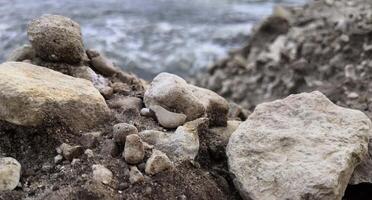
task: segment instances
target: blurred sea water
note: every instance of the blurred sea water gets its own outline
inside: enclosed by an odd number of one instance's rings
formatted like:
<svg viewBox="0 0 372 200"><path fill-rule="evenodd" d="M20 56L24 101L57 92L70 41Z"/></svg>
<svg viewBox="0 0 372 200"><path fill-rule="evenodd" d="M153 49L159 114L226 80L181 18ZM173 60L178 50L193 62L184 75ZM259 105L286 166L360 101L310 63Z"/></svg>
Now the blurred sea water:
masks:
<svg viewBox="0 0 372 200"><path fill-rule="evenodd" d="M241 47L249 36L250 30L254 23L271 13L273 8L276 4L293 5L303 4L306 0L77 0L0 0L0 61L3 62L11 50L28 42L26 32L27 23L32 19L45 14L58 14L67 16L80 23L86 47L98 49L122 68L138 74L142 78L149 79L159 72L164 71L178 74L184 77L193 75L199 72L215 61L226 56L231 49Z"/></svg>

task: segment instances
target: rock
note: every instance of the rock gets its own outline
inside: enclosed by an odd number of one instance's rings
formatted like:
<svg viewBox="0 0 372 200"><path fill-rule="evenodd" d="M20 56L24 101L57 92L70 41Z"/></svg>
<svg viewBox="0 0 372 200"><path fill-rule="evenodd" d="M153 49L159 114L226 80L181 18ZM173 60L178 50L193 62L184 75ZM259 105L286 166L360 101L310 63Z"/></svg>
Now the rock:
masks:
<svg viewBox="0 0 372 200"><path fill-rule="evenodd" d="M105 121L108 117L110 112L103 98L90 82L82 79L74 78L52 70L26 63L16 62L8 62L0 65L0 119L15 124L25 126L42 126L45 120L57 120L65 125L72 130L76 131L86 130L92 128Z"/></svg>
<svg viewBox="0 0 372 200"><path fill-rule="evenodd" d="M167 155L160 151L154 149L150 158L147 160L146 165L145 172L150 175L154 175L160 172L172 169L173 168L173 164L167 156Z"/></svg>
<svg viewBox="0 0 372 200"><path fill-rule="evenodd" d="M228 119L233 119L238 120L236 119L242 120L246 120L247 118L251 113L249 110L245 109L239 105L235 103L231 102L230 101L229 106Z"/></svg>
<svg viewBox="0 0 372 200"><path fill-rule="evenodd" d="M72 20L66 17L57 15L45 15L41 17L32 21L28 26L27 34L30 42L35 50L37 55L43 59L54 62L78 63L84 58L85 54L80 27L80 25Z"/></svg>
<svg viewBox="0 0 372 200"><path fill-rule="evenodd" d="M146 91L144 95L144 102L147 108L150 108L151 106L158 105L170 111L178 113L184 113L187 117L187 121L193 120L204 115L205 110L203 104L199 100L192 92L185 80L175 75L167 73L161 73L155 77L151 83L150 87Z"/></svg>
<svg viewBox="0 0 372 200"><path fill-rule="evenodd" d="M333 199L341 200L354 169L366 155L369 135L371 130L371 121L360 111L343 108L334 104L319 92L291 95L284 99L258 105L253 113L231 136L227 148L227 153L229 169L234 176L234 183L243 198L252 200L261 199Z"/></svg>
<svg viewBox="0 0 372 200"><path fill-rule="evenodd" d="M133 123L135 121L140 117L140 110L142 107L142 100L139 98L135 97L131 97L119 95L115 96L108 101L108 103L109 107L115 110L115 117L121 122Z"/></svg>
<svg viewBox="0 0 372 200"><path fill-rule="evenodd" d="M174 133L170 132L164 132L152 130L148 130L140 132L139 135L143 141L151 145L154 145L154 148L166 153L169 158L174 162L193 159L197 156L199 149L199 139L198 134L199 130L207 126L207 119L202 118L187 123L182 126L178 127Z"/></svg>
<svg viewBox="0 0 372 200"><path fill-rule="evenodd" d="M94 152L90 149L86 149L84 152L84 153L88 158L92 158L94 156Z"/></svg>
<svg viewBox="0 0 372 200"><path fill-rule="evenodd" d="M59 147L62 151L62 154L65 159L71 161L75 158L77 158L83 154L84 152L84 151L83 147L79 146L72 146L68 144L64 143Z"/></svg>
<svg viewBox="0 0 372 200"><path fill-rule="evenodd" d="M355 185L362 183L372 183L372 137L370 134L370 137L368 147L368 154L366 158L356 167L348 184Z"/></svg>
<svg viewBox="0 0 372 200"><path fill-rule="evenodd" d="M155 115L155 113L151 110L148 108L142 108L140 112L141 115L143 116L150 117L154 117Z"/></svg>
<svg viewBox="0 0 372 200"><path fill-rule="evenodd" d="M149 108L155 113L155 115L160 125L166 128L173 129L171 128L176 128L181 125L183 125L186 121L186 115L178 113L171 112L162 107L157 105L154 105Z"/></svg>
<svg viewBox="0 0 372 200"><path fill-rule="evenodd" d="M15 159L10 157L2 157L4 158L0 158L0 191L3 191L12 190L16 188L19 182L21 173L21 166L19 162Z"/></svg>
<svg viewBox="0 0 372 200"><path fill-rule="evenodd" d="M101 154L106 155L108 155L112 157L117 157L115 156L119 155L119 149L115 142L113 141L115 140L107 139L102 143L102 145Z"/></svg>
<svg viewBox="0 0 372 200"><path fill-rule="evenodd" d="M36 54L33 48L29 45L24 45L20 47L11 52L12 53L8 56L7 61L18 61L20 62L26 60L32 60L36 55Z"/></svg>
<svg viewBox="0 0 372 200"><path fill-rule="evenodd" d="M59 163L63 160L63 156L62 155L58 155L54 157L54 163L57 164Z"/></svg>
<svg viewBox="0 0 372 200"><path fill-rule="evenodd" d="M123 157L124 157L126 162L130 164L137 164L143 161L145 155L145 151L144 146L140 137L136 134L131 134L126 137L125 145L124 150Z"/></svg>
<svg viewBox="0 0 372 200"><path fill-rule="evenodd" d="M136 166L132 166L131 168L130 166L129 179L130 183L133 184L137 183L144 182L144 180L145 180L143 175L138 169Z"/></svg>
<svg viewBox="0 0 372 200"><path fill-rule="evenodd" d="M194 95L194 96L198 98L199 100L203 105L206 111L210 126L226 126L227 124L227 117L229 109L229 105L227 101L225 99L214 92L210 90L191 85L189 85L189 87Z"/></svg>
<svg viewBox="0 0 372 200"><path fill-rule="evenodd" d="M92 166L93 172L93 179L96 181L108 185L106 184L110 184L113 178L113 175L111 171L102 165L94 165Z"/></svg>
<svg viewBox="0 0 372 200"><path fill-rule="evenodd" d="M72 68L72 76L76 77L77 78L82 78L91 81L96 89L106 98L111 96L113 94L113 90L109 85L109 80L100 75L95 73L90 67L86 66L79 66L81 67L76 67Z"/></svg>
<svg viewBox="0 0 372 200"><path fill-rule="evenodd" d="M119 72L119 70L114 66L112 62L103 56L98 53L98 51L92 50L87 50L86 52L90 60L92 67L96 70L101 74L105 76L111 76Z"/></svg>
<svg viewBox="0 0 372 200"><path fill-rule="evenodd" d="M96 131L98 132L91 132L85 133L82 135L80 140L83 147L84 146L86 148L95 148L98 143L98 137L99 139L102 135L102 132Z"/></svg>
<svg viewBox="0 0 372 200"><path fill-rule="evenodd" d="M126 137L129 135L134 134L138 134L138 131L136 127L130 124L124 123L118 123L120 124L115 124L113 127L113 133L114 141L120 144L124 145L126 141Z"/></svg>

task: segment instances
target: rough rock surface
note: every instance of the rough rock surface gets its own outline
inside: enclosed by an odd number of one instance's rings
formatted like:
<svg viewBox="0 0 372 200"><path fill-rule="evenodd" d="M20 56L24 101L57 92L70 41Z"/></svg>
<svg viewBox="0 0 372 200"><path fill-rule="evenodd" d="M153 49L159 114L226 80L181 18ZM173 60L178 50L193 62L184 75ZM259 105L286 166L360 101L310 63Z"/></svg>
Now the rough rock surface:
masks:
<svg viewBox="0 0 372 200"><path fill-rule="evenodd" d="M17 62L8 62L0 65L0 119L19 125L30 126L38 126L43 124L44 120L57 120L63 123L73 130L84 130L93 127L107 119L109 114L109 110L103 98L97 90L93 87L92 83L86 80L74 78L49 69L25 63Z"/></svg>
<svg viewBox="0 0 372 200"><path fill-rule="evenodd" d="M130 124L126 123L118 123L120 124L115 124L113 127L113 135L114 141L120 144L124 145L126 141L126 137L129 135L134 134L138 134L138 131L136 127Z"/></svg>
<svg viewBox="0 0 372 200"><path fill-rule="evenodd" d="M255 200L262 199L272 200L281 199L341 199L354 169L367 154L368 139L371 129L371 121L360 111L343 108L335 105L319 92L292 95L282 100L260 104L244 123L233 133L227 147L229 169L235 176L234 182L241 195L245 199Z"/></svg>
<svg viewBox="0 0 372 200"><path fill-rule="evenodd" d="M150 110L153 111L160 125L166 128L170 128L171 129L183 125L186 121L187 116L181 113L177 113L171 112L162 107L157 105L154 105L150 107Z"/></svg>
<svg viewBox="0 0 372 200"><path fill-rule="evenodd" d="M186 81L179 77L175 75L167 73L161 73L155 77L151 83L150 87L146 91L144 97L144 102L147 108L149 108L154 105L158 105L170 111L178 113L184 113L187 117L187 121L193 120L204 115L205 111L204 107L197 97L193 94L188 85Z"/></svg>
<svg viewBox="0 0 372 200"><path fill-rule="evenodd" d="M370 135L370 138L368 148L369 151L367 156L366 159L363 160L361 164L356 167L350 180L349 184L356 185L356 184L365 183L372 183L372 140L371 142L372 138Z"/></svg>
<svg viewBox="0 0 372 200"><path fill-rule="evenodd" d="M113 175L111 171L102 165L94 165L92 166L93 174L93 179L98 182L105 184L109 184L112 180L113 179Z"/></svg>
<svg viewBox="0 0 372 200"><path fill-rule="evenodd" d="M146 165L145 171L147 174L154 175L160 172L172 169L173 168L173 164L167 156L167 155L160 151L155 149L156 150L153 150L151 157L147 160Z"/></svg>
<svg viewBox="0 0 372 200"><path fill-rule="evenodd" d="M16 188L19 182L21 174L21 166L19 162L13 158L9 157L2 157L4 158L0 158L0 194L2 190L3 191L8 190L12 190Z"/></svg>
<svg viewBox="0 0 372 200"><path fill-rule="evenodd" d="M130 166L129 179L130 183L133 184L143 182L145 180L143 175L138 169L136 166L132 166L131 168Z"/></svg>
<svg viewBox="0 0 372 200"><path fill-rule="evenodd" d="M199 139L198 132L202 127L207 125L206 122L207 121L204 117L196 120L189 122L177 128L175 132L165 132L153 130L148 130L140 132L139 135L142 139L142 140L151 145L154 145L155 149L157 149L167 154L168 157L173 161L177 161L190 160L194 159L197 155L199 150Z"/></svg>
<svg viewBox="0 0 372 200"><path fill-rule="evenodd" d="M80 25L72 20L66 17L57 15L45 15L41 17L32 21L28 26L28 37L30 42L35 50L37 55L43 59L48 61L59 62L74 63L78 63L82 60L85 55L85 52L81 34Z"/></svg>
<svg viewBox="0 0 372 200"><path fill-rule="evenodd" d="M130 134L132 135L128 135L126 138L125 146L123 156L124 157L126 162L130 164L138 164L143 161L145 155L145 151L143 143L140 137L136 134Z"/></svg>

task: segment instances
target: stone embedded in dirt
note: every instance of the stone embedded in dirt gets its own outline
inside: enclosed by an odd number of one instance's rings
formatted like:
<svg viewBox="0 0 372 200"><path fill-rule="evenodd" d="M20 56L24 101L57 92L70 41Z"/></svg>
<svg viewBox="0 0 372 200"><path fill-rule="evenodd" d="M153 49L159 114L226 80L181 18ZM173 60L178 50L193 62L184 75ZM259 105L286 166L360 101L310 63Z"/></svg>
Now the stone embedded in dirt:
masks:
<svg viewBox="0 0 372 200"><path fill-rule="evenodd" d="M204 115L205 109L203 105L199 100L192 92L189 86L185 80L175 75L167 73L161 73L155 77L151 83L150 87L146 91L144 95L144 102L147 108L149 108L154 105L158 105L170 111L178 113L184 113L187 117L187 121L193 120Z"/></svg>
<svg viewBox="0 0 372 200"><path fill-rule="evenodd" d="M172 169L173 168L173 164L167 156L167 155L162 152L158 150L154 149L149 159L147 160L146 165L145 171L147 174L154 175L160 172Z"/></svg>
<svg viewBox="0 0 372 200"><path fill-rule="evenodd" d="M126 137L125 145L124 149L123 156L126 162L130 164L137 164L142 162L144 158L145 154L145 151L144 146L141 139L138 135L139 134L131 134Z"/></svg>
<svg viewBox="0 0 372 200"><path fill-rule="evenodd" d="M105 57L101 55L98 51L94 50L87 50L86 52L90 60L90 62L93 68L99 72L101 74L105 76L111 76L119 72L119 70L114 66L112 62Z"/></svg>
<svg viewBox="0 0 372 200"><path fill-rule="evenodd" d="M366 158L356 167L348 184L355 185L362 183L372 183L372 135L370 135L370 137L368 147L368 154Z"/></svg>
<svg viewBox="0 0 372 200"><path fill-rule="evenodd" d="M210 90L191 85L189 85L189 87L194 95L196 96L203 105L206 111L210 126L226 126L227 121L228 117L227 117L229 109L229 105L227 101L225 99L214 92Z"/></svg>
<svg viewBox="0 0 372 200"><path fill-rule="evenodd" d="M244 123L240 125L230 138L227 148L227 153L230 172L235 176L234 182L243 199L257 200L262 199L330 199L341 200L355 167L365 158L368 150L368 137L371 131L371 122L367 116L360 111L343 108L334 104L319 92L291 95L284 99L258 105L255 110Z"/></svg>
<svg viewBox="0 0 372 200"><path fill-rule="evenodd" d="M54 158L54 163L57 164L61 162L62 162L63 158L63 156L58 154L58 156L57 154Z"/></svg>
<svg viewBox="0 0 372 200"><path fill-rule="evenodd" d="M155 113L151 110L148 108L143 108L140 110L140 114L143 116L150 117L154 117L155 115Z"/></svg>
<svg viewBox="0 0 372 200"><path fill-rule="evenodd" d="M120 144L124 145L126 141L126 137L129 135L134 134L138 134L138 131L136 127L130 124L124 123L118 123L120 124L115 124L113 127L113 135L114 141Z"/></svg>
<svg viewBox="0 0 372 200"><path fill-rule="evenodd" d="M86 149L84 152L85 155L89 158L90 158L94 156L94 152L90 149Z"/></svg>
<svg viewBox="0 0 372 200"><path fill-rule="evenodd" d="M2 157L4 158L0 158L0 191L12 190L16 188L19 182L21 174L21 166L19 162L15 159L10 157Z"/></svg>
<svg viewBox="0 0 372 200"><path fill-rule="evenodd" d="M118 121L123 122L131 123L137 120L140 116L140 111L142 107L142 101L140 98L127 96L119 95L115 95L114 97L107 101L110 108L115 110L115 116Z"/></svg>
<svg viewBox="0 0 372 200"><path fill-rule="evenodd" d="M86 130L90 128L94 127L103 122L108 118L110 111L106 104L104 99L89 81L68 76L58 72L42 67L20 62L8 62L0 65L0 119L15 124L25 126L42 126L45 120L55 120L61 122L68 128L74 131Z"/></svg>
<svg viewBox="0 0 372 200"><path fill-rule="evenodd" d="M199 139L198 134L199 130L207 126L207 118L201 118L196 120L189 122L177 128L175 132L164 132L153 130L148 130L140 132L139 135L143 141L151 145L154 145L154 148L166 153L169 158L173 161L193 160L197 156L199 149Z"/></svg>
<svg viewBox="0 0 372 200"><path fill-rule="evenodd" d="M98 143L98 139L102 136L102 132L98 131L94 132L91 132L83 133L81 137L81 145L85 147L86 148L95 148Z"/></svg>
<svg viewBox="0 0 372 200"><path fill-rule="evenodd" d="M92 166L93 174L93 179L98 182L102 183L106 185L111 183L113 178L113 173L108 169L105 166L97 164Z"/></svg>
<svg viewBox="0 0 372 200"><path fill-rule="evenodd" d="M63 16L55 15L45 15L41 17L32 21L28 26L27 34L30 42L35 50L37 55L43 59L49 61L56 62L73 63L79 63L85 57L85 52L80 28L79 24L69 18Z"/></svg>
<svg viewBox="0 0 372 200"><path fill-rule="evenodd" d="M20 47L11 52L11 53L8 57L6 61L18 61L20 62L26 60L32 60L35 56L36 54L34 49L29 45L24 45Z"/></svg>
<svg viewBox="0 0 372 200"><path fill-rule="evenodd" d="M104 155L107 155L113 157L115 157L120 154L119 149L117 145L113 139L107 139L105 140L104 140L101 146L102 148L100 153Z"/></svg>
<svg viewBox="0 0 372 200"><path fill-rule="evenodd" d="M83 154L84 152L84 150L82 146L72 146L68 144L64 143L59 147L62 151L62 154L65 159L71 161L75 158L77 158Z"/></svg>
<svg viewBox="0 0 372 200"><path fill-rule="evenodd" d="M183 125L186 121L187 116L181 113L177 113L171 112L160 106L156 105L152 105L151 107L150 105L150 110L152 110L154 112L157 119L160 125L166 128L173 129L171 128L176 128L179 126Z"/></svg>
<svg viewBox="0 0 372 200"><path fill-rule="evenodd" d="M131 184L140 183L140 182L144 182L145 179L142 173L140 172L136 166L131 166L130 169L129 176L129 180Z"/></svg>

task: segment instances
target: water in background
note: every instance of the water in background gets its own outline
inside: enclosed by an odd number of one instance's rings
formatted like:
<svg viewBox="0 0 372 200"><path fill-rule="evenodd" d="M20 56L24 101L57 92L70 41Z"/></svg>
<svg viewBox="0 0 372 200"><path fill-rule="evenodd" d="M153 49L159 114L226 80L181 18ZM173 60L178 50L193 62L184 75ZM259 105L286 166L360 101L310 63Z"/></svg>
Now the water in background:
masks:
<svg viewBox="0 0 372 200"><path fill-rule="evenodd" d="M278 3L285 4L302 4L306 0L57 0L0 0L0 62L4 61L11 50L27 42L26 31L27 22L43 14L59 14L70 17L81 24L85 44L87 48L95 48L103 52L111 59L124 69L137 73L141 77L149 79L160 71L166 71L184 76L193 75L213 62L226 56L229 50L241 46L247 38L252 25L263 17L270 14L274 5Z"/></svg>

